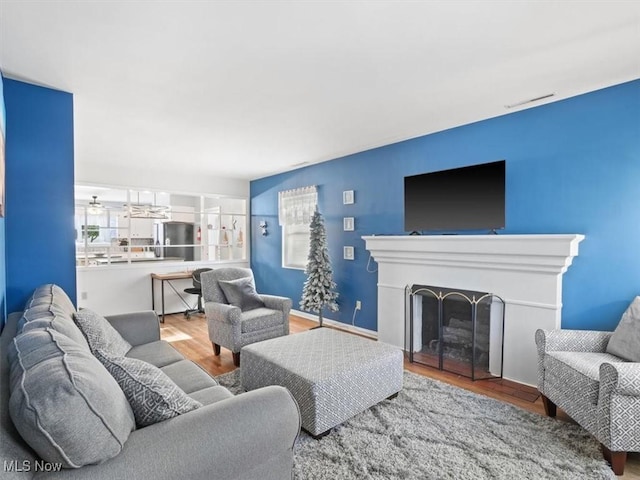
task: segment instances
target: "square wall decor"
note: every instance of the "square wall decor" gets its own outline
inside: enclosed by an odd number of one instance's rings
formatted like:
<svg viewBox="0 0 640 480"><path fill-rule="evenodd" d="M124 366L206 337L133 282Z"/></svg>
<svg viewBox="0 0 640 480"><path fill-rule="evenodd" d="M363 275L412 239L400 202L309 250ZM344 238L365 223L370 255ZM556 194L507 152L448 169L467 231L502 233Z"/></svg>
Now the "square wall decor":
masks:
<svg viewBox="0 0 640 480"><path fill-rule="evenodd" d="M352 246L344 246L343 249L343 258L346 260L354 260L354 247Z"/></svg>
<svg viewBox="0 0 640 480"><path fill-rule="evenodd" d="M348 204L354 204L354 192L353 190L349 190L347 191L343 191L343 204L347 205Z"/></svg>
<svg viewBox="0 0 640 480"><path fill-rule="evenodd" d="M355 224L354 217L344 217L343 220L343 231L354 231L355 227Z"/></svg>

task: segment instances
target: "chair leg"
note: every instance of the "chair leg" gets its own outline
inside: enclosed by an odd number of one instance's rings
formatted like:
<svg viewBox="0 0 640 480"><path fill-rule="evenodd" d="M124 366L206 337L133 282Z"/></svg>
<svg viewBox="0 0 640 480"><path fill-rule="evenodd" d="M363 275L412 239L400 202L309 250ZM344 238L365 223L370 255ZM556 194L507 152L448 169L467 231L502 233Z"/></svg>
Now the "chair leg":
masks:
<svg viewBox="0 0 640 480"><path fill-rule="evenodd" d="M220 354L220 345L217 344L212 342L214 353L215 356L219 356Z"/></svg>
<svg viewBox="0 0 640 480"><path fill-rule="evenodd" d="M544 395L541 395L545 412L546 415L550 417L555 417L556 415L557 407L556 409L556 404L549 399Z"/></svg>
<svg viewBox="0 0 640 480"><path fill-rule="evenodd" d="M236 367L240 367L240 352L232 352L233 358L233 362Z"/></svg>
<svg viewBox="0 0 640 480"><path fill-rule="evenodd" d="M202 296L200 295L198 296L197 305L197 309L198 313L204 313L204 310L202 304Z"/></svg>
<svg viewBox="0 0 640 480"><path fill-rule="evenodd" d="M610 464L613 471L615 475L619 476L623 476L627 456L627 452L618 451L612 452L606 447L602 444L601 446L604 459Z"/></svg>

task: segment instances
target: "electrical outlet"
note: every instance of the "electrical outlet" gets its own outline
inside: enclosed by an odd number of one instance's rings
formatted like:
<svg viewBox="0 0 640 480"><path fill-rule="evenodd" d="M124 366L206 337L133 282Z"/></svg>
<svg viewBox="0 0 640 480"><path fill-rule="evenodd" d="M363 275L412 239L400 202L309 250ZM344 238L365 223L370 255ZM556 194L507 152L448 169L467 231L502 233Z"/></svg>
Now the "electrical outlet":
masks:
<svg viewBox="0 0 640 480"><path fill-rule="evenodd" d="M357 310L361 310L362 307L361 302L360 300L357 300L355 305L355 309Z"/></svg>

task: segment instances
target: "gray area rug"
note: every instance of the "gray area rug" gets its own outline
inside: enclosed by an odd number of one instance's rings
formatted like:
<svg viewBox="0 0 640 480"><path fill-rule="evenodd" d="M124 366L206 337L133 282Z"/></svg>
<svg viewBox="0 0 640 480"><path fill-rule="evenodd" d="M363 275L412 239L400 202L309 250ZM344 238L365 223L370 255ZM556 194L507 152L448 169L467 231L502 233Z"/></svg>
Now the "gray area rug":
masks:
<svg viewBox="0 0 640 480"><path fill-rule="evenodd" d="M395 399L384 401L335 428L328 436L315 440L303 431L297 441L294 453L294 478L299 480L406 479L474 479L530 479L543 480L572 479L579 480L616 478L603 458L596 440L579 426L541 416L502 402L405 371L403 389ZM242 392L237 370L215 378L234 393Z"/></svg>

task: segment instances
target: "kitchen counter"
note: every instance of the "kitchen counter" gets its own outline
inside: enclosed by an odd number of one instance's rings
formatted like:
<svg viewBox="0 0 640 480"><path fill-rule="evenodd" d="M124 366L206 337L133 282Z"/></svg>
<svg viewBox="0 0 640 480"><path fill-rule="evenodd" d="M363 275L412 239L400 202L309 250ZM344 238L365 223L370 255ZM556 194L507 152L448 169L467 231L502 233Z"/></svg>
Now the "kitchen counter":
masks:
<svg viewBox="0 0 640 480"><path fill-rule="evenodd" d="M180 257L135 257L130 259L132 263L148 262L169 261L184 261L184 258ZM117 257L112 257L110 263L108 258L104 257L100 258L96 258L95 260L97 264L102 265L112 263L110 264L123 263L128 263L129 258Z"/></svg>

